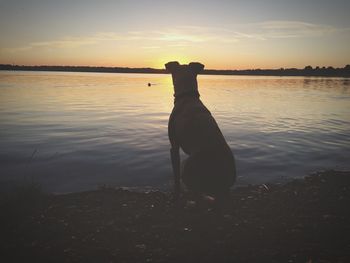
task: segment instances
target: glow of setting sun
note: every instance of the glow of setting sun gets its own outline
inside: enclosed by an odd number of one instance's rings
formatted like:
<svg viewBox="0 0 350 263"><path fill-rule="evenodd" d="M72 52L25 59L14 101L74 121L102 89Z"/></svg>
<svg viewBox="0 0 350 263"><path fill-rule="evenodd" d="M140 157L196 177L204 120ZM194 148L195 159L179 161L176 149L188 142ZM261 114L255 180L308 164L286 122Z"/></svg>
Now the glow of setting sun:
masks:
<svg viewBox="0 0 350 263"><path fill-rule="evenodd" d="M172 61L177 61L181 64L187 64L191 62L192 62L191 59L186 56L182 55L184 54L177 53L179 54L174 54L164 55L156 59L155 60L153 64L154 67L157 68L164 68L164 65L169 62Z"/></svg>
<svg viewBox="0 0 350 263"><path fill-rule="evenodd" d="M294 67L298 68L322 66L344 67L350 60L350 20L348 19L349 1L340 0L328 1L318 1L316 5L303 1L280 0L277 5L271 1L225 1L181 0L173 1L167 0L141 1L124 0L112 1L45 1L45 5L36 0L18 1L1 1L0 18L0 35L4 36L0 42L0 64L38 65L97 66L143 68L148 67L164 69L164 64L170 61L178 61L179 63L200 62L204 64L206 69L218 69L289 68Z"/></svg>

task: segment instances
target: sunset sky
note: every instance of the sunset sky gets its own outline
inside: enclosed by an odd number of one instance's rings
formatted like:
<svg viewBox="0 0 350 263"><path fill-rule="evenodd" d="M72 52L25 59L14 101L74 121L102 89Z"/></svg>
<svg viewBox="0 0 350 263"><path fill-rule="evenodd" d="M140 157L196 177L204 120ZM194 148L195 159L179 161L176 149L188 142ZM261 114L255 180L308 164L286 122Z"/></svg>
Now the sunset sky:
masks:
<svg viewBox="0 0 350 263"><path fill-rule="evenodd" d="M162 68L164 63L171 60L177 60L183 63L198 61L213 69L277 68L284 67L325 66L342 67L350 63L350 1L342 0L303 0L282 0L276 1L252 0L238 1L230 0L202 1L164 0L137 1L131 0L54 0L0 0L0 63L32 65L74 65L148 67Z"/></svg>

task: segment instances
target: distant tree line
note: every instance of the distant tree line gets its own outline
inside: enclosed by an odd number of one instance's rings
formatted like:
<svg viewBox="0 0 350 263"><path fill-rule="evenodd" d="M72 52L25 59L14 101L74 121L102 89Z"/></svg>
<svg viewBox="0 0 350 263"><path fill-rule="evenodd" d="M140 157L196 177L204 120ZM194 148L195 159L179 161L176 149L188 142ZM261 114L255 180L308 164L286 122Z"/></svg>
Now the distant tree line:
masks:
<svg viewBox="0 0 350 263"><path fill-rule="evenodd" d="M207 69L201 74L216 75L247 75L282 76L313 76L346 77L350 77L350 65L346 65L344 68L324 67L315 67L307 66L303 69L291 68L269 69L259 69L237 70L221 70ZM143 68L114 67L104 67L82 66L29 66L22 65L0 64L0 70L10 70L33 71L56 71L79 72L95 72L118 73L159 73L163 74L167 73L165 69Z"/></svg>
<svg viewBox="0 0 350 263"><path fill-rule="evenodd" d="M259 69L237 70L205 70L204 74L208 74L231 75L253 75L276 76L314 76L345 77L350 77L350 65L346 65L344 68L324 67L318 67L312 68L311 66L307 66L303 69L291 68L269 69Z"/></svg>
<svg viewBox="0 0 350 263"><path fill-rule="evenodd" d="M139 68L117 67L105 67L83 66L47 66L45 65L35 66L15 65L5 64L0 64L0 70L9 70L32 71L54 71L77 72L95 72L118 73L165 73L165 70L161 69L145 68Z"/></svg>

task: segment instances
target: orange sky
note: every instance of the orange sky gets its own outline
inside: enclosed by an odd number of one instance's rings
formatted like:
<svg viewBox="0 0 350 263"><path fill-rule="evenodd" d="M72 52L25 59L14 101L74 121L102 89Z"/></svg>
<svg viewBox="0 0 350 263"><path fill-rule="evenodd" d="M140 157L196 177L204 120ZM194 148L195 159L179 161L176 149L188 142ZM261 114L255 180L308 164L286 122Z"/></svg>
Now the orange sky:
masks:
<svg viewBox="0 0 350 263"><path fill-rule="evenodd" d="M350 4L345 1L318 1L317 5L304 1L260 1L256 0L246 1L169 1L165 0L141 1L86 1L80 0L72 1L14 0L2 4L0 11L0 32L2 36L0 43L0 63L35 65L80 65L103 66L148 67L162 68L167 61L176 60L182 63L197 61L204 63L206 68L227 69L301 67L308 65L342 67L350 63L350 24L347 12L350 8Z"/></svg>

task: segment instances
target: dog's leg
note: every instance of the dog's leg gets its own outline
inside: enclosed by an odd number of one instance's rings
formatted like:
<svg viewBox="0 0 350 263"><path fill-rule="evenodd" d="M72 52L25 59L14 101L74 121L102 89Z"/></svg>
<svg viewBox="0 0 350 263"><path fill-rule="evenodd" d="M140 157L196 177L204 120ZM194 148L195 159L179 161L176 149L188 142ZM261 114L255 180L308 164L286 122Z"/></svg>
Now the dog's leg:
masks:
<svg viewBox="0 0 350 263"><path fill-rule="evenodd" d="M178 146L176 147L172 147L170 150L172 165L174 176L174 198L176 202L179 198L180 194L180 159L179 148Z"/></svg>

